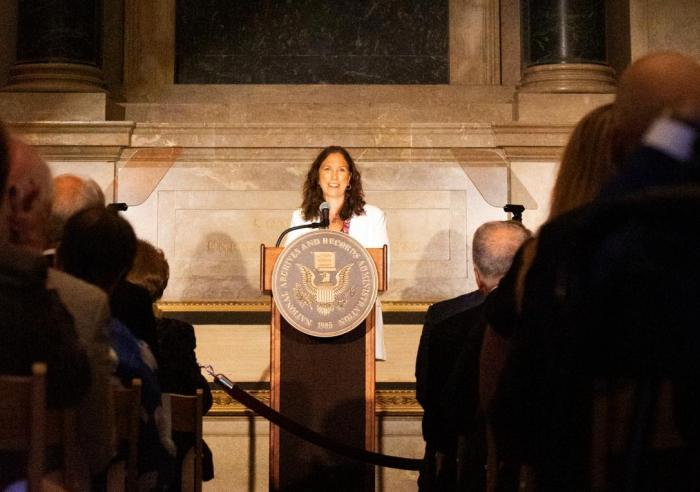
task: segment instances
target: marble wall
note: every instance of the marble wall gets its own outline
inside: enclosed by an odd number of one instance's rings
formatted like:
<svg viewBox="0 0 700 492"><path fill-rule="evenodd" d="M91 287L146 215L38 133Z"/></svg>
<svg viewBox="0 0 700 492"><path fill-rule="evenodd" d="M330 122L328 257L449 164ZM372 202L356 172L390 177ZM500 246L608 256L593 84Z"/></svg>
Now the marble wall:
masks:
<svg viewBox="0 0 700 492"><path fill-rule="evenodd" d="M474 231L482 222L507 218L501 207L510 201L526 205L525 223L534 229L545 219L557 157L572 126L568 125L430 123L422 125L339 125L334 128L309 123L292 125L246 125L107 122L103 123L13 123L10 128L42 151L56 173L71 172L95 177L112 200L129 204L126 214L140 236L163 248L171 264L171 275L164 301L220 302L265 300L259 289L259 245L273 244L302 200L300 193L306 170L321 146L331 142L348 146L362 171L367 200L386 211L391 248L389 289L382 295L385 301L427 302L457 295L474 288L469 244Z"/></svg>
<svg viewBox="0 0 700 492"><path fill-rule="evenodd" d="M700 33L697 28L700 22L700 2L693 0L675 0L671 1L657 0L629 0L630 34L631 58L635 59L651 51L677 51L691 55L700 61Z"/></svg>
<svg viewBox="0 0 700 492"><path fill-rule="evenodd" d="M64 7L52 0L27 0L18 3L18 29L23 35L19 37L17 45L17 58L23 62L40 62L48 60L65 62L84 63L96 66L101 66L101 55L102 25L100 16L102 13L101 2L96 0L84 0L72 4L79 8Z"/></svg>
<svg viewBox="0 0 700 492"><path fill-rule="evenodd" d="M274 148L276 138L285 141L316 140L311 128L293 129L279 135L280 129L265 128L268 137L224 127L137 125L132 135L132 146L123 152L116 164L117 189L115 199L131 206L126 214L135 226L139 235L163 248L171 264L171 278L163 300L184 301L254 300L261 297L258 287L260 244L274 244L279 233L288 225L292 211L300 205L304 176L319 148ZM421 128L364 128L338 138L328 138L326 129L320 139L358 145L350 149L361 169L368 202L386 210L390 241L390 286L383 298L390 301L439 299L452 296L474 287L468 244L475 228L486 220L507 218L500 208L513 197L512 188L534 213L526 212L528 223L535 228L546 214L554 160L569 127L565 126L553 141L545 161L532 167L528 158L514 166L492 146L496 135L489 125L451 126ZM252 149L240 140L267 138L269 149ZM486 148L440 148L451 141L459 141ZM244 147L229 148L231 140ZM365 147L372 140L376 147Z"/></svg>
<svg viewBox="0 0 700 492"><path fill-rule="evenodd" d="M433 84L449 82L448 29L448 0L388 0L364 2L341 0L330 2L319 0L304 0L292 2L230 2L226 0L179 0L176 5L176 83L225 84Z"/></svg>

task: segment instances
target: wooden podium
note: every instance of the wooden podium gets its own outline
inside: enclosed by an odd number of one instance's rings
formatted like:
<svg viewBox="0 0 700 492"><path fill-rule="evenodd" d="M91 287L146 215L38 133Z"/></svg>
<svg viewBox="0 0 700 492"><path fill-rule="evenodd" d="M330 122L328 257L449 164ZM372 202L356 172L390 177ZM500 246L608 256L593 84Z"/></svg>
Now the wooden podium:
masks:
<svg viewBox="0 0 700 492"><path fill-rule="evenodd" d="M273 299L271 322L271 362L270 391L271 407L286 416L315 431L347 445L370 451L375 451L375 307L358 327L343 335L327 338L310 336L296 329L281 315ZM349 490L374 491L374 467L347 458L309 443L271 424L270 433L270 490ZM261 246L261 291L271 294L273 267L283 248ZM374 261L378 275L378 291L385 291L387 284L387 247L366 249Z"/></svg>

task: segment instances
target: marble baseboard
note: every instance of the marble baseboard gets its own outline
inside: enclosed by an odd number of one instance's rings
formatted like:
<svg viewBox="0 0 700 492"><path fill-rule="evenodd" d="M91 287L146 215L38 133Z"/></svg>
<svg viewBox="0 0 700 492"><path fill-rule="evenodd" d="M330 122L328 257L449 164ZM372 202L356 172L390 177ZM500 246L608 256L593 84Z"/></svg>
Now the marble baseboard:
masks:
<svg viewBox="0 0 700 492"><path fill-rule="evenodd" d="M375 394L376 402L376 414L384 416L423 416L423 410L416 400L414 389L378 389ZM224 416L241 416L250 415L251 411L243 405L232 398L221 389L213 389L212 394L214 403L207 415L211 417ZM247 393L269 406L269 389L247 389Z"/></svg>

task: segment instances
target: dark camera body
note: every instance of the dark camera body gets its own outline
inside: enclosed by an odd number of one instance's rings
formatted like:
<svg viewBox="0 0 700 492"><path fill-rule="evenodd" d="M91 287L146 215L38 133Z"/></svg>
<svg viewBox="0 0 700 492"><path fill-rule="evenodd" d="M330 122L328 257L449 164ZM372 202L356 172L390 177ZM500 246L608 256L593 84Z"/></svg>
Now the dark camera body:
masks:
<svg viewBox="0 0 700 492"><path fill-rule="evenodd" d="M513 215L512 220L522 222L522 215L525 209L524 205L518 204L506 204L502 209L507 213L512 213Z"/></svg>

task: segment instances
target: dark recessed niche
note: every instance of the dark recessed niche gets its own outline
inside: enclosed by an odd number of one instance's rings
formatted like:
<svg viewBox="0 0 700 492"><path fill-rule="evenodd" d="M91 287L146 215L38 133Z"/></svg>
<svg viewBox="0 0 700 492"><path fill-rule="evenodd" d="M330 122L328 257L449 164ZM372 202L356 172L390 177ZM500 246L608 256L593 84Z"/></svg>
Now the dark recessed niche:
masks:
<svg viewBox="0 0 700 492"><path fill-rule="evenodd" d="M448 0L177 0L175 84L449 84L448 16Z"/></svg>

